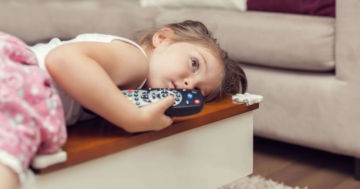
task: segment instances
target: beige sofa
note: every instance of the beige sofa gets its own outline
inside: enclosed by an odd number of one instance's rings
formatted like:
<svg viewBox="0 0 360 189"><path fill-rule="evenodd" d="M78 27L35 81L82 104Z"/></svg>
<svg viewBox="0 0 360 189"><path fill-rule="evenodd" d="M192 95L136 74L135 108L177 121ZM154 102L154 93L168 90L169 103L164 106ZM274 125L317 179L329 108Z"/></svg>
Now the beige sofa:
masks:
<svg viewBox="0 0 360 189"><path fill-rule="evenodd" d="M68 1L60 0L28 0L21 3L8 0L0 0L0 30L14 34L30 44L48 40L53 37L58 37L64 39L70 39L81 33L97 32L118 35L126 37L135 30L150 27L156 24L193 19L202 21L214 31L222 46L229 51L231 56L243 64L249 80L249 92L263 95L264 99L259 110L255 111L255 135L354 157L357 167L356 176L360 178L360 127L359 102L360 90L360 51L360 0L337 0L337 19L332 18L297 15L209 9L169 9L141 8L137 0Z"/></svg>

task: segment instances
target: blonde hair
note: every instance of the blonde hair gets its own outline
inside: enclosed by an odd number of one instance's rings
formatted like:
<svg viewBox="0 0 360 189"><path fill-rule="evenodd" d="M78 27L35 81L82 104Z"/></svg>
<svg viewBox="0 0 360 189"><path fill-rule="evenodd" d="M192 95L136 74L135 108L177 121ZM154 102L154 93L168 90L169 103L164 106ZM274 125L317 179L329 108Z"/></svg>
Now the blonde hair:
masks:
<svg viewBox="0 0 360 189"><path fill-rule="evenodd" d="M132 35L131 39L135 41L146 49L153 49L152 39L154 34L162 28L170 28L174 33L170 38L175 42L185 42L193 44L199 45L209 50L214 56L220 60L223 66L224 70L220 81L217 87L208 95L204 98L207 102L215 100L222 98L225 94L230 93L230 94L243 93L247 90L247 79L245 73L238 63L233 60L229 57L227 52L223 50L217 42L217 40L204 24L198 21L187 20L182 22L176 23L167 24L159 28L152 29L148 30L142 30L137 32Z"/></svg>

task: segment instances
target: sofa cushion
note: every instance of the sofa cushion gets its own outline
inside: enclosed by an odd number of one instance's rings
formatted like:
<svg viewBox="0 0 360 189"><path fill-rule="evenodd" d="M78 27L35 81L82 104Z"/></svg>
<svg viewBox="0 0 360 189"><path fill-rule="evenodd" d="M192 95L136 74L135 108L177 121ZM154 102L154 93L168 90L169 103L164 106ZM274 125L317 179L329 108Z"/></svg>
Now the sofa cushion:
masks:
<svg viewBox="0 0 360 189"><path fill-rule="evenodd" d="M160 23L179 21L186 19L194 19L202 21L209 27L213 29L221 44L235 60L245 63L290 69L317 71L327 71L335 69L334 54L334 18L272 13L228 11L195 9L181 9L179 10L165 11L157 18L157 22Z"/></svg>
<svg viewBox="0 0 360 189"><path fill-rule="evenodd" d="M228 1L220 0L210 0L212 1L206 0L180 0L182 1L176 0L140 0L140 3L142 7L147 7L168 8L210 8L221 9L234 10L245 11L246 9L246 0L226 0Z"/></svg>
<svg viewBox="0 0 360 189"><path fill-rule="evenodd" d="M53 37L57 37L61 39L71 39L79 34L86 33L99 33L117 35L126 37L134 31L145 28L155 26L154 19L159 12L157 8L149 8L145 9L141 8L138 1L130 0L106 0L96 1L74 0L51 0L47 1L41 0L30 0L18 2L16 1L0 0L0 31L6 32L14 35L20 38L30 45L40 42L46 42Z"/></svg>

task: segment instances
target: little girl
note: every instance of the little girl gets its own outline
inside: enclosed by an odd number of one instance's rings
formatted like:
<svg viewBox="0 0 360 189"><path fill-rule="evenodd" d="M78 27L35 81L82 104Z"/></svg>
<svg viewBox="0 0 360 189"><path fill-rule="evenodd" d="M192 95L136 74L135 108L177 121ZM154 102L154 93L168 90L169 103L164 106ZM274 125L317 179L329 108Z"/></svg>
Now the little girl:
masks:
<svg viewBox="0 0 360 189"><path fill-rule="evenodd" d="M163 129L172 124L172 119L163 112L175 102L171 95L166 98L139 108L131 103L119 89L150 88L180 88L200 90L207 101L219 99L226 93L234 93L245 92L247 85L245 74L238 64L229 58L226 52L222 50L206 27L200 22L188 20L180 23L169 24L159 28L137 32L133 39L136 43L130 40L116 36L96 34L83 34L70 41L61 41L57 38L53 39L47 44L40 44L29 47L15 37L0 32L0 188L16 188L24 181L24 173L36 154L54 153L58 151L66 141L66 125L71 125L77 121L91 118L84 112L83 107L94 112L98 115L129 132L137 132Z"/></svg>

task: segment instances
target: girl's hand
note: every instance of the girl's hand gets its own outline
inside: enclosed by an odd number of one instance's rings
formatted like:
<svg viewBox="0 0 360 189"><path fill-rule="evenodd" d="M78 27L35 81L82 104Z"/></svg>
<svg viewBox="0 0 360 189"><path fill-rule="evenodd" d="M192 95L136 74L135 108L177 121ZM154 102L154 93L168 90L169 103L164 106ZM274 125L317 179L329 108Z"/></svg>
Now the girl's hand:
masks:
<svg viewBox="0 0 360 189"><path fill-rule="evenodd" d="M156 102L148 104L140 108L140 113L141 121L143 125L144 130L155 130L155 131L164 129L172 124L173 120L172 118L164 114L165 111L174 104L174 97L170 95Z"/></svg>

